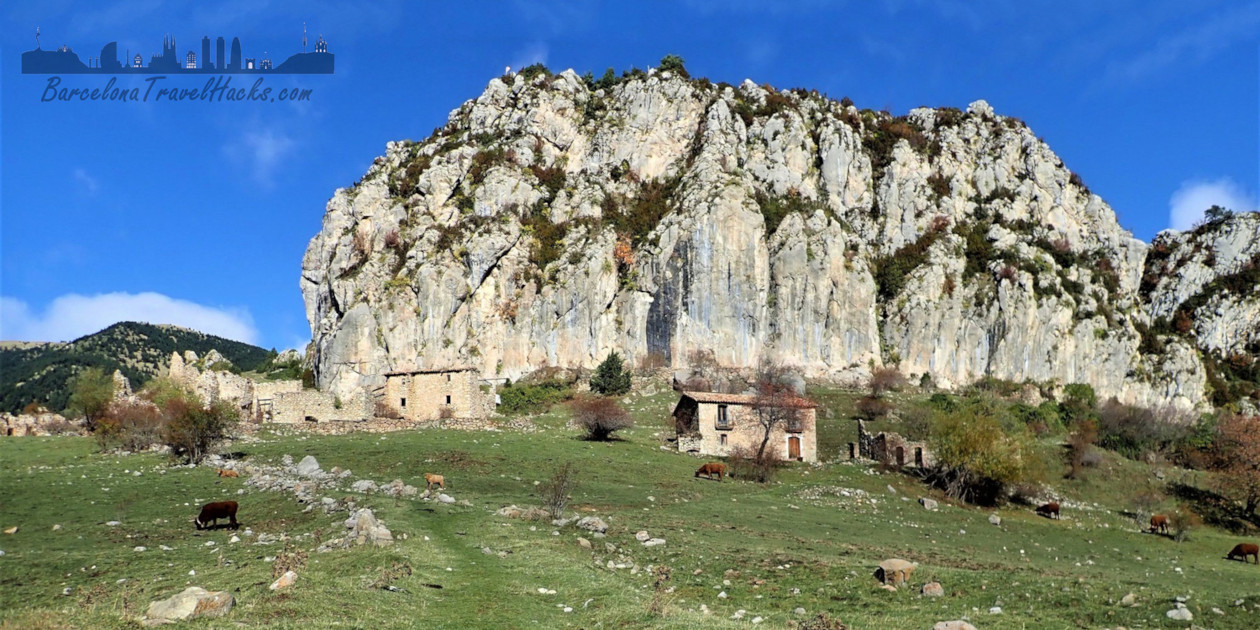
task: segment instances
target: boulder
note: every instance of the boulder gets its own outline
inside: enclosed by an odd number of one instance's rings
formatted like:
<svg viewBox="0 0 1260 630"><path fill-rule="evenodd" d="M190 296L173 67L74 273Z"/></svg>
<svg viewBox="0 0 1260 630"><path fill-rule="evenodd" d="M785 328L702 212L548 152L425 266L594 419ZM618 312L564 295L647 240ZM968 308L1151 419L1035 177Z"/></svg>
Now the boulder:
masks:
<svg viewBox="0 0 1260 630"><path fill-rule="evenodd" d="M955 620L951 621L945 621L939 622L934 625L932 630L977 630L975 626L963 620Z"/></svg>
<svg viewBox="0 0 1260 630"><path fill-rule="evenodd" d="M300 475L308 477L315 475L321 471L318 461L312 455L306 455L296 466L296 472Z"/></svg>
<svg viewBox="0 0 1260 630"><path fill-rule="evenodd" d="M649 533L645 530L641 530L635 533L635 539L640 542L644 542L648 541L651 537Z"/></svg>
<svg viewBox="0 0 1260 630"><path fill-rule="evenodd" d="M287 571L274 581L269 587L270 590L278 590L286 588L294 584L297 578L297 575L293 570Z"/></svg>
<svg viewBox="0 0 1260 630"><path fill-rule="evenodd" d="M894 558L881 562L875 572L875 576L883 583L892 585L903 584L909 581L911 575L917 567L917 564L901 559Z"/></svg>
<svg viewBox="0 0 1260 630"><path fill-rule="evenodd" d="M437 498L439 502L446 504L452 504L456 502L454 498L444 493L439 494Z"/></svg>
<svg viewBox="0 0 1260 630"><path fill-rule="evenodd" d="M351 530L347 543L356 545L371 544L375 546L386 546L392 544L393 540L392 533L376 519L371 509L367 508L361 508L345 521L345 526Z"/></svg>
<svg viewBox="0 0 1260 630"><path fill-rule="evenodd" d="M577 527L584 530L601 533L606 533L608 527L607 523L598 517L588 516L582 518L577 521Z"/></svg>
<svg viewBox="0 0 1260 630"><path fill-rule="evenodd" d="M996 514L990 514L988 518L989 523L995 526L999 526L1002 521L1001 517Z"/></svg>
<svg viewBox="0 0 1260 630"><path fill-rule="evenodd" d="M1170 619L1182 621L1189 621L1193 620L1193 615L1190 610L1182 605L1177 605L1179 606L1166 612L1166 617Z"/></svg>
<svg viewBox="0 0 1260 630"><path fill-rule="evenodd" d="M354 482L351 486L351 491L362 493L369 493L377 490L377 485L374 481L365 479Z"/></svg>
<svg viewBox="0 0 1260 630"><path fill-rule="evenodd" d="M145 616L147 620L155 621L159 620L178 621L196 618L207 618L218 617L228 614L235 602L233 596L226 591L208 591L204 588L193 586L164 600L156 601L150 604Z"/></svg>
<svg viewBox="0 0 1260 630"><path fill-rule="evenodd" d="M924 497L919 499L919 503L926 509L930 511L934 511L938 509L939 505L937 501L929 498Z"/></svg>
<svg viewBox="0 0 1260 630"><path fill-rule="evenodd" d="M942 597L945 593L942 585L938 582L933 582L925 583L921 589L921 595L928 597Z"/></svg>

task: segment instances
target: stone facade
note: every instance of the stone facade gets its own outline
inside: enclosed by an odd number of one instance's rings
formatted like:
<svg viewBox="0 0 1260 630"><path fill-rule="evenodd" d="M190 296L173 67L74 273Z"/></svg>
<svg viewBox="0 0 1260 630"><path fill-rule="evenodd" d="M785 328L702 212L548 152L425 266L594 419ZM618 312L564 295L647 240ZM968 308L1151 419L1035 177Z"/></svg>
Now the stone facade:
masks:
<svg viewBox="0 0 1260 630"><path fill-rule="evenodd" d="M863 421L858 420L858 443L849 443L849 457L867 459L900 467L908 465L921 468L933 466L935 458L925 442L908 440L899 434L892 432L881 432L874 434L867 432Z"/></svg>
<svg viewBox="0 0 1260 630"><path fill-rule="evenodd" d="M678 434L679 451L721 457L729 456L735 448L757 449L764 434L753 407L755 396L747 395L684 391L673 413ZM816 422L814 405L803 399L796 399L800 418L791 426L777 426L772 430L768 446L781 460L817 462Z"/></svg>
<svg viewBox="0 0 1260 630"><path fill-rule="evenodd" d="M444 418L485 418L492 414L495 408L495 396L492 390L488 392L482 390L479 374L474 368L451 368L447 369L413 370L389 372L385 374L384 403L404 419L420 422Z"/></svg>
<svg viewBox="0 0 1260 630"><path fill-rule="evenodd" d="M262 422L269 422L274 421L274 413L275 399L281 395L302 392L303 388L301 381L295 380L282 380L280 381L264 381L254 383L252 409L253 417Z"/></svg>
<svg viewBox="0 0 1260 630"><path fill-rule="evenodd" d="M368 396L364 394L340 398L331 393L311 390L278 392L271 400L271 422L293 424L307 422L361 421L371 417L371 402Z"/></svg>

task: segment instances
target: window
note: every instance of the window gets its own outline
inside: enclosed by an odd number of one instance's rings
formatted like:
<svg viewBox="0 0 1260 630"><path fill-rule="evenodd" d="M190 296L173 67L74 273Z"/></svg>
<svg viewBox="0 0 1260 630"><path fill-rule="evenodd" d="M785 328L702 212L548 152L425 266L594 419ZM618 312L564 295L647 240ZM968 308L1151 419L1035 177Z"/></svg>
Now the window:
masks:
<svg viewBox="0 0 1260 630"><path fill-rule="evenodd" d="M802 432L802 421L798 418L791 418L786 422L787 431L792 432Z"/></svg>
<svg viewBox="0 0 1260 630"><path fill-rule="evenodd" d="M448 374L446 376L446 381L449 382L451 381L451 376L452 375Z"/></svg>
<svg viewBox="0 0 1260 630"><path fill-rule="evenodd" d="M406 404L406 398L400 398L400 406L401 408L405 408Z"/></svg>
<svg viewBox="0 0 1260 630"><path fill-rule="evenodd" d="M445 404L450 406L451 402L451 396L446 394L445 399Z"/></svg>
<svg viewBox="0 0 1260 630"><path fill-rule="evenodd" d="M716 426L719 428L730 428L730 425L727 405L719 405L717 408L717 413Z"/></svg>
<svg viewBox="0 0 1260 630"><path fill-rule="evenodd" d="M728 435L724 433L720 435L720 444L725 447L728 443Z"/></svg>

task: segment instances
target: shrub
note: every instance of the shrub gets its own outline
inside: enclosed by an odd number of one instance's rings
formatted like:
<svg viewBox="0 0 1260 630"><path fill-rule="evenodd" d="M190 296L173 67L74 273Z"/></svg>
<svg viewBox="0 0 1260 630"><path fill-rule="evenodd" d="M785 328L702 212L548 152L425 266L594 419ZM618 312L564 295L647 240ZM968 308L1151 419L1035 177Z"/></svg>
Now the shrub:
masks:
<svg viewBox="0 0 1260 630"><path fill-rule="evenodd" d="M678 75L684 78L691 78L685 67L683 58L673 54L668 54L660 60L658 69L662 71L668 71Z"/></svg>
<svg viewBox="0 0 1260 630"><path fill-rule="evenodd" d="M81 372L71 379L68 385L71 393L67 410L73 413L82 414L86 421L86 426L89 431L95 430L96 424L106 413L114 396L115 386L111 375L105 373L102 368L92 367Z"/></svg>
<svg viewBox="0 0 1260 630"><path fill-rule="evenodd" d="M564 510L567 505L572 493L577 488L579 475L575 466L570 462L566 462L557 468L550 478L544 481L538 486L540 499L543 507L553 519L562 518Z"/></svg>
<svg viewBox="0 0 1260 630"><path fill-rule="evenodd" d="M896 391L907 384L904 376L900 371L893 367L883 367L873 371L869 384L871 396L877 398L890 391Z"/></svg>
<svg viewBox="0 0 1260 630"><path fill-rule="evenodd" d="M1169 525L1173 539L1178 542L1183 542L1189 539L1191 531L1203 525L1203 519L1187 508L1182 506L1173 511L1169 516Z"/></svg>
<svg viewBox="0 0 1260 630"><path fill-rule="evenodd" d="M103 451L115 448L136 452L144 450L155 444L160 444L165 426L165 418L156 405L146 402L115 401L110 406L106 414L99 422L94 434Z"/></svg>
<svg viewBox="0 0 1260 630"><path fill-rule="evenodd" d="M374 411L374 416L380 418L397 419L401 419L403 416L400 411L393 406L382 400L380 401L376 401Z"/></svg>
<svg viewBox="0 0 1260 630"><path fill-rule="evenodd" d="M163 440L172 450L172 455L188 463L198 464L207 455L211 453L219 441L228 437L239 421L238 411L225 401L217 401L208 407L188 403L183 400L171 400L163 410L167 418L163 433Z"/></svg>
<svg viewBox="0 0 1260 630"><path fill-rule="evenodd" d="M866 420L871 421L887 415L892 411L892 404L884 399L871 396L860 398L855 405L859 415Z"/></svg>
<svg viewBox="0 0 1260 630"><path fill-rule="evenodd" d="M903 246L889 256L880 257L874 261L874 277L879 297L885 300L890 300L900 294L910 273L927 262L930 249L942 232L938 230L930 230L916 241Z"/></svg>
<svg viewBox="0 0 1260 630"><path fill-rule="evenodd" d="M1153 410L1126 405L1110 400L1098 410L1099 445L1134 460L1142 460L1154 455L1166 455L1172 453L1191 430L1183 423L1177 412L1170 408Z"/></svg>
<svg viewBox="0 0 1260 630"><path fill-rule="evenodd" d="M506 414L516 414L540 412L547 410L553 404L572 398L572 390L568 384L558 381L551 380L528 384L508 384L499 391L500 398L499 411Z"/></svg>
<svg viewBox="0 0 1260 630"><path fill-rule="evenodd" d="M1097 424L1092 420L1087 419L1078 423L1076 429L1070 436L1068 441L1070 470L1067 476L1072 479L1079 479L1084 469L1089 464L1087 460L1091 450L1098 437L1098 431ZM1093 463L1097 464L1097 459L1093 459Z"/></svg>
<svg viewBox="0 0 1260 630"><path fill-rule="evenodd" d="M1072 424L1096 417L1097 397L1091 385L1083 383L1072 383L1063 387L1063 398L1060 404L1062 416L1067 423Z"/></svg>
<svg viewBox="0 0 1260 630"><path fill-rule="evenodd" d="M994 505L1005 493L1005 486L1029 480L1033 469L1033 452L1025 434L1007 435L994 415L979 412L975 405L968 405L952 413L942 413L935 419L931 440L937 462L930 476L932 481L941 487L952 497L980 505Z"/></svg>
<svg viewBox="0 0 1260 630"><path fill-rule="evenodd" d="M520 70L519 74L522 76L526 83L531 82L535 77L540 76L549 77L552 73L543 63L535 63Z"/></svg>
<svg viewBox="0 0 1260 630"><path fill-rule="evenodd" d="M613 399L605 396L583 396L574 399L570 404L574 423L585 432L584 439L591 441L608 441L613 439L613 433L620 430L631 428L634 424L630 414Z"/></svg>
<svg viewBox="0 0 1260 630"><path fill-rule="evenodd" d="M773 450L767 449L760 455L753 449L746 447L736 447L729 452L728 461L730 472L730 476L737 479L752 481L759 483L766 483L773 480L782 464Z"/></svg>
<svg viewBox="0 0 1260 630"><path fill-rule="evenodd" d="M627 394L631 388L631 375L624 367L622 359L616 351L612 351L596 369L590 381L591 391L601 394L613 396Z"/></svg>

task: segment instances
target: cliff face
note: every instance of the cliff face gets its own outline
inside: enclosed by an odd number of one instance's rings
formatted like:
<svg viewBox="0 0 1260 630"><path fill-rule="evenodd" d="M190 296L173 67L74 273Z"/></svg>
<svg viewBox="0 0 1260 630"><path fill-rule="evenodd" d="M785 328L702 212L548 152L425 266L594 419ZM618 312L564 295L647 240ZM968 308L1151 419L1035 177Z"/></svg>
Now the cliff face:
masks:
<svg viewBox="0 0 1260 630"><path fill-rule="evenodd" d="M1158 353L1138 351L1155 309L1140 290L1148 247L1118 226L1114 215L1021 121L996 115L980 100L964 111L917 109L899 119L806 93L693 81L663 71L630 78L596 89L571 72L493 79L481 96L452 112L448 123L423 143L393 142L358 184L336 192L304 259L301 284L313 333L313 361L319 384L341 394L382 384L386 370L473 364L487 377L516 377L543 366L595 366L611 349L637 361L686 367L697 351L710 351L722 366L753 366L764 356L798 367L809 377L860 380L875 366L895 363L905 374L951 387L981 378L1091 383L1101 394L1132 403L1194 405L1205 399L1205 373L1193 339L1228 335L1221 323L1190 336L1166 334ZM1233 265L1241 254L1222 246L1216 264ZM1165 288L1157 294L1180 295L1191 290Z"/></svg>

